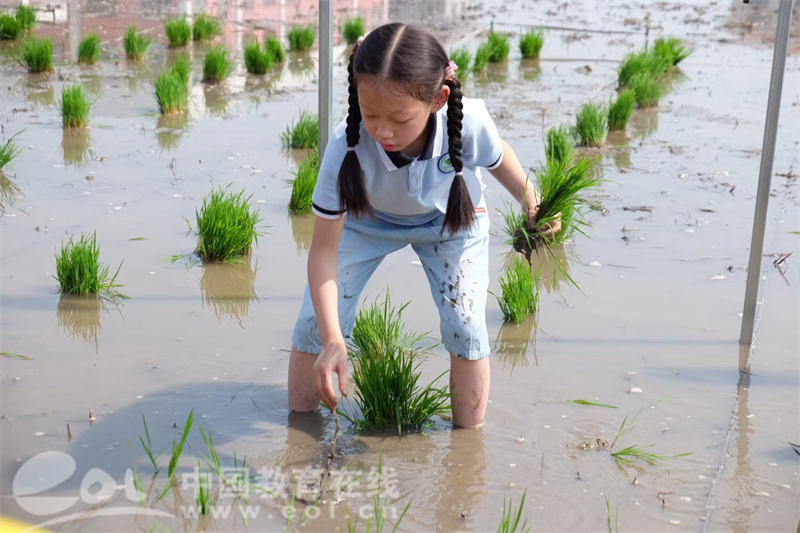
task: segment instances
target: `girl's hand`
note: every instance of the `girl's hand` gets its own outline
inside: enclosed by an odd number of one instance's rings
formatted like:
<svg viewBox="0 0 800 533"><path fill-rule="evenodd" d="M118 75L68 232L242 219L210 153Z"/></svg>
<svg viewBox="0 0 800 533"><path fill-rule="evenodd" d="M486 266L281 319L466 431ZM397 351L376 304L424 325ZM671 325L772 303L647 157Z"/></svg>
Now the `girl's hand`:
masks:
<svg viewBox="0 0 800 533"><path fill-rule="evenodd" d="M342 341L324 345L313 368L313 376L315 391L318 399L323 402L335 411L338 401L333 387L332 378L333 371L337 373L340 392L342 396L346 396L347 378L347 365L348 355L345 343Z"/></svg>
<svg viewBox="0 0 800 533"><path fill-rule="evenodd" d="M556 218L550 222L546 223L547 229L540 234L547 238L551 238L562 231L561 216L560 212L556 214ZM527 211L528 215L528 228L536 228L536 218L538 211L538 206L531 207L529 206Z"/></svg>

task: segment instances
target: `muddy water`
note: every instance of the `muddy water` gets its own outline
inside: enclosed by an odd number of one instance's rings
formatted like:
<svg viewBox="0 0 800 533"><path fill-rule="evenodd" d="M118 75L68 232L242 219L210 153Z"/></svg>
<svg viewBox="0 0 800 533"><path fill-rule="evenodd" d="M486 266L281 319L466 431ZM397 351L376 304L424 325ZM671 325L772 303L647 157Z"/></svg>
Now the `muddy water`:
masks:
<svg viewBox="0 0 800 533"><path fill-rule="evenodd" d="M466 81L465 93L485 99L502 133L529 168L543 160L542 134L551 126L572 121L575 110L587 101L605 102L613 92L617 60L662 33L681 36L693 50L657 110L635 112L625 135L612 136L604 149L586 151L607 181L591 197L588 234L556 251L581 291L554 277L546 264L539 315L517 327L504 325L496 302L488 303L489 334L496 340L491 398L486 425L481 431L453 431L444 419L424 436L339 436L329 479L349 480L347 472L364 472L338 503L327 497L315 510L300 502L314 498L336 426L328 416L288 414L286 392L289 338L300 303L313 220L285 213L298 155L282 152L278 135L302 108L316 108L315 55L290 55L287 63L265 79L246 76L241 64L223 87L199 84L203 46L191 47L194 81L189 112L179 117L158 117L151 80L175 55L164 45L160 17L201 10L196 4L91 2L62 4L36 32L55 37L57 74L31 77L8 59L15 46L0 42L1 122L6 136L22 129L25 152L2 183L2 350L32 359L1 359L0 511L33 523L64 519L52 529L99 531L160 530L284 530L283 508L295 493L299 512L288 527L312 532L347 528L345 510L368 517L379 462L384 470L383 492L390 516L409 504L402 531L489 531L497 528L504 499L526 497L525 514L535 531L606 531L606 501L618 514L622 531L786 531L796 527L800 462L786 441L800 442L798 382L798 234L798 140L800 136L800 67L796 32L787 66L764 252L794 252L780 270L765 256L757 335L749 374L740 379L738 338L777 3L658 4L575 2L541 5L522 2L359 2L370 27L388 20L423 21L451 47L473 47L492 20L498 30L518 32L520 23L569 28L548 30L541 61L521 61L514 50L510 60ZM199 520L182 512L195 501L191 481L152 504L165 484L169 450L193 408L195 423L211 433L224 467L245 456L254 480L274 493L251 493L249 527L240 515ZM204 268L188 257L197 242L186 224L212 185L245 188L264 218L263 234L248 263ZM128 299L119 305L60 297L55 286L53 253L67 234L97 231L104 261L116 269ZM286 1L270 7L210 3L205 9L226 19L223 43L239 52L248 33L285 35L290 23L314 20L315 3ZM387 259L364 293L374 299L389 285L396 299L410 300L407 327L427 332L437 320L425 278L409 249ZM98 96L88 134L62 132L56 106L63 83L79 80ZM612 440L624 417L637 416L635 426L616 446L648 445L666 461L618 469L607 450L583 445ZM143 505L126 486L126 469L137 466L148 489L153 470L139 442L144 414L161 469ZM130 22L157 37L145 63L124 62L119 37ZM100 31L106 60L88 69L66 62L83 31ZM177 474L191 474L206 447L195 426ZM338 44L334 114L345 114L344 48ZM423 366L425 380L447 369L447 355L436 351ZM492 241L493 270L499 274L508 254L500 235ZM491 179L486 195L493 211L509 199ZM575 398L597 401L619 409L575 405Z"/></svg>

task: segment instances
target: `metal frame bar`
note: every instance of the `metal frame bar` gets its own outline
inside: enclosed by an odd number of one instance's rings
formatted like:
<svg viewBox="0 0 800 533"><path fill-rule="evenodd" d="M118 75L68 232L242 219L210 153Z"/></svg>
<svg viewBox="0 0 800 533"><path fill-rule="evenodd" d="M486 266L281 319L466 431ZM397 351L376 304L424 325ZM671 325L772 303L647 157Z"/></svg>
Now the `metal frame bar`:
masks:
<svg viewBox="0 0 800 533"><path fill-rule="evenodd" d="M333 0L319 0L319 80L318 103L319 131L319 157L321 161L331 133L331 123L333 72Z"/></svg>

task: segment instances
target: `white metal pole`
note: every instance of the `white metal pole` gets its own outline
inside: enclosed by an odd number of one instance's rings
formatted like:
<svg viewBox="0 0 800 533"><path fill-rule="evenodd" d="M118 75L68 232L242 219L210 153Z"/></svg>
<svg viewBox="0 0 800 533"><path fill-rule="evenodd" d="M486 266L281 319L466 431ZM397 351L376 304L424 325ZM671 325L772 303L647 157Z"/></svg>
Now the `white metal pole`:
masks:
<svg viewBox="0 0 800 533"><path fill-rule="evenodd" d="M333 0L319 0L319 59L318 63L319 73L318 111L319 117L319 158L323 157L331 132L332 87L333 69Z"/></svg>
<svg viewBox="0 0 800 533"><path fill-rule="evenodd" d="M768 100L756 202L751 243L740 340L740 344L751 344L753 337L759 281L761 274L761 268L765 227L774 157L783 80L792 12L794 0L780 0Z"/></svg>

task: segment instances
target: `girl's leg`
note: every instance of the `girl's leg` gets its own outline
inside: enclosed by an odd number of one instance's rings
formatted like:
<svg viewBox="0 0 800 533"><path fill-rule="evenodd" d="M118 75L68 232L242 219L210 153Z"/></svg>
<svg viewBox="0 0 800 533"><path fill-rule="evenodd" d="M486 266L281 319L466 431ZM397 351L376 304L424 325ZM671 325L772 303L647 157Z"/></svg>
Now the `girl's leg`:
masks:
<svg viewBox="0 0 800 533"><path fill-rule="evenodd" d="M292 346L289 365L288 384L288 393L289 409L298 412L311 412L317 410L319 406L317 401L312 378L312 369L318 354L313 354L299 351L296 347Z"/></svg>
<svg viewBox="0 0 800 533"><path fill-rule="evenodd" d="M465 428L479 427L483 424L487 405L490 387L490 365L488 357L475 360L464 359L451 355L450 385L453 425Z"/></svg>

